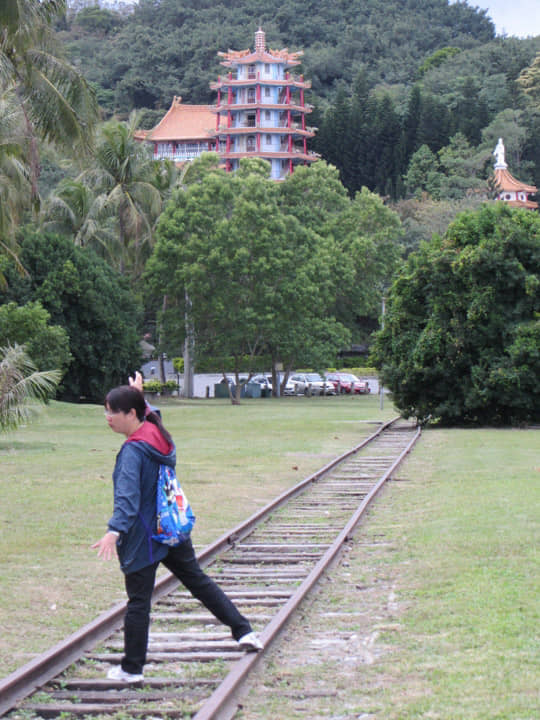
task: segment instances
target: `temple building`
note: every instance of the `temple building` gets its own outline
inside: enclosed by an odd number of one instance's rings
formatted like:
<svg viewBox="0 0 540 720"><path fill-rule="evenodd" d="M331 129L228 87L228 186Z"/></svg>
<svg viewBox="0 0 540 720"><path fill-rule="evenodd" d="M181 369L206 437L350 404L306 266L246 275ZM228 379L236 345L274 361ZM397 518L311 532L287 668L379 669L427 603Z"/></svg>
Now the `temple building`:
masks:
<svg viewBox="0 0 540 720"><path fill-rule="evenodd" d="M315 135L314 129L306 127L305 115L313 110L304 100L304 92L312 83L290 73L290 69L300 64L299 57L301 52L292 53L285 49L277 51L266 49L265 33L260 28L255 34L255 50L231 51L219 53L223 58L222 64L229 69L226 76L211 84L211 88L217 90L217 103L213 105L183 105L181 97L175 97L169 109L158 125L149 131L139 131L135 138L152 144L154 159L166 158L180 164L198 157L203 151L216 151L222 158L226 171L236 170L242 157L262 157L271 163L271 178L278 180L293 172L295 165L313 162L319 156L307 150L307 140Z"/></svg>
<svg viewBox="0 0 540 720"><path fill-rule="evenodd" d="M502 138L499 138L494 154L496 161L494 166L495 186L498 192L497 199L507 203L513 207L524 208L533 210L538 208L538 203L529 199L529 195L537 192L536 186L523 183L512 176L505 161L505 150Z"/></svg>
<svg viewBox="0 0 540 720"><path fill-rule="evenodd" d="M313 110L311 106L305 104L304 91L311 87L311 83L291 73L290 69L300 64L299 57L301 52L291 53L286 48L278 51L266 49L265 33L260 28L255 34L255 50L231 51L219 53L223 58L221 64L229 69L226 76L211 84L211 88L217 91L217 102L213 109L216 114L216 147L228 171L236 170L242 157L262 157L271 163L271 178L278 180L293 172L295 165L310 163L317 159L317 155L307 150L307 139L314 136L314 129L306 127L305 115Z"/></svg>
<svg viewBox="0 0 540 720"><path fill-rule="evenodd" d="M160 122L151 131L139 131L135 137L140 140L151 143L153 147L153 154L155 159L169 159L177 163L182 163L200 156L202 152L215 150L215 132L216 122L212 107L208 105L190 105L182 104L182 98L175 96L170 108Z"/></svg>

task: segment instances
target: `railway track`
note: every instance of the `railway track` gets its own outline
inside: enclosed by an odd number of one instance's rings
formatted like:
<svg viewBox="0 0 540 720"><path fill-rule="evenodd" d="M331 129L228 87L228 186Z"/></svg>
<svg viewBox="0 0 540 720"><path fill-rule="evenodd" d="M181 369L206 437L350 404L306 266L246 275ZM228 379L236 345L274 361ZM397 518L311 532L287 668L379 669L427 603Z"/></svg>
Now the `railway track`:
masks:
<svg viewBox="0 0 540 720"><path fill-rule="evenodd" d="M128 685L105 678L106 668L121 661L123 650L121 628L125 603L119 604L47 652L0 681L0 714L11 718L84 718L192 718L196 720L226 720L234 717L244 680L264 653L244 653L212 615L180 587L174 576L166 575L157 582L153 600L149 646L144 682ZM379 427L371 436L283 494L200 553L198 559L248 617L268 649L292 615L340 551L378 491L394 473L419 436L421 430L397 418Z"/></svg>

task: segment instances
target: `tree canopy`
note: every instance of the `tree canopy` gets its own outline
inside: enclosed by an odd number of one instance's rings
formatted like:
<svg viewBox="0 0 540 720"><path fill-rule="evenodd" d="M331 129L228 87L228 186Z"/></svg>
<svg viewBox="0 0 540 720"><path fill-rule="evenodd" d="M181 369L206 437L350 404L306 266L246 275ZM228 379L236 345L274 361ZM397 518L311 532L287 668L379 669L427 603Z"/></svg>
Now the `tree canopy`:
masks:
<svg viewBox="0 0 540 720"><path fill-rule="evenodd" d="M432 419L448 424L502 424L538 421L540 404L539 374L540 370L540 280L538 276L540 257L540 219L537 213L512 209L502 203L493 203L473 212L464 212L452 223L442 238L436 237L410 256L389 292L384 327L377 335L373 355L384 383L392 391L394 402L405 415L416 417L423 422Z"/></svg>
<svg viewBox="0 0 540 720"><path fill-rule="evenodd" d="M232 175L208 164L208 156L193 164L193 181L185 190L177 191L160 220L156 247L147 267L147 284L157 296L167 296L163 324L166 347L178 349L185 336L186 321L193 326L198 350L239 359L265 351L289 370L297 362L319 366L329 363L357 331L358 317L377 311L384 278L390 277L399 256L399 219L367 190L352 201L339 181L336 170L323 163L300 169L279 185L269 179L267 164L259 160L243 160L239 171ZM207 169L201 176L197 169L199 163Z"/></svg>
<svg viewBox="0 0 540 720"><path fill-rule="evenodd" d="M101 402L105 394L111 387L125 381L126 374L140 365L140 352L137 329L140 325L140 308L124 279L90 249L78 248L67 238L45 233L28 231L21 242L20 259L29 274L22 276L18 273L13 262L3 262L8 285L0 294L0 302L7 303L11 301L23 306L30 302L39 302L49 313L52 324L62 326L69 336L69 350L73 359L63 379L60 396L64 400L78 401L83 400Z"/></svg>
<svg viewBox="0 0 540 720"><path fill-rule="evenodd" d="M213 98L208 84L221 72L217 53L231 48L239 50L253 46L253 35L259 24L265 29L269 47L305 51L303 66L317 96L332 96L335 83L341 79L351 84L362 66L369 67L370 84L411 82L420 63L441 47L470 48L494 39L494 27L486 12L460 2L449 6L447 0L381 1L335 0L290 0L286 3L274 0L262 4L256 0L227 1L175 0L140 0L130 15L113 20L104 8L99 13L89 8L70 16L61 36L69 46L74 61L86 68L87 78L98 86L111 111L127 113L134 108L168 108L173 95L181 95L188 103L209 103Z"/></svg>
<svg viewBox="0 0 540 720"><path fill-rule="evenodd" d="M331 303L330 259L327 247L297 221L281 212L278 203L279 186L268 178L268 165L260 160L244 160L238 173L230 175L217 168L211 169L183 191L177 191L165 210L158 226L158 241L147 270L147 282L156 294L165 294L164 332L170 344L182 342L187 324L193 327L197 351L237 358L237 370L243 357L282 347L291 348L298 340L291 331L299 332L305 347L311 341L309 321L316 317L322 327L325 311Z"/></svg>

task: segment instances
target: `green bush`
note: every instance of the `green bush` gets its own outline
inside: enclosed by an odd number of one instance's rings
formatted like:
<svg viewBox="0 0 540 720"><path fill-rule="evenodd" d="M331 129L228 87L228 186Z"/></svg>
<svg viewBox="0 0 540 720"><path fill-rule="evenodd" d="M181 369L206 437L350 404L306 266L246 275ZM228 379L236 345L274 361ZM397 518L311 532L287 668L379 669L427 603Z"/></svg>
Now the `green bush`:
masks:
<svg viewBox="0 0 540 720"><path fill-rule="evenodd" d="M359 378L363 376L373 376L378 377L378 372L375 367L365 366L359 367L351 367L340 370L340 372L348 372L355 375Z"/></svg>
<svg viewBox="0 0 540 720"><path fill-rule="evenodd" d="M394 403L406 417L414 416L423 422L434 419L449 425L476 424L518 424L536 422L540 420L540 354L538 350L540 303L540 216L528 210L515 210L502 203L486 203L480 210L463 213L451 224L443 238L436 236L410 256L389 292L384 330L377 333L372 358L381 371L382 382L392 393Z"/></svg>
<svg viewBox="0 0 540 720"><path fill-rule="evenodd" d="M143 388L144 392L155 393L160 393L163 388L163 384L158 380L151 380L143 382Z"/></svg>

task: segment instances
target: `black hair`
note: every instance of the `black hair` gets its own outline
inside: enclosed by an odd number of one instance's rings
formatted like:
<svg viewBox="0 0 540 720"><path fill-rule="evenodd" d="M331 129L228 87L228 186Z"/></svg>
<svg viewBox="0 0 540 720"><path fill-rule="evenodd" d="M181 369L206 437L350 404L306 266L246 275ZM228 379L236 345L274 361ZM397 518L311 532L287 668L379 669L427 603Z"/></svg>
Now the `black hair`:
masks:
<svg viewBox="0 0 540 720"><path fill-rule="evenodd" d="M134 408L139 422L146 420L157 426L164 438L171 444L174 444L170 434L165 428L159 415L155 412L149 409L143 395L137 388L127 385L123 385L110 390L105 398L104 405L109 407L114 412L121 411L128 414Z"/></svg>

